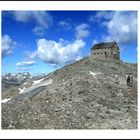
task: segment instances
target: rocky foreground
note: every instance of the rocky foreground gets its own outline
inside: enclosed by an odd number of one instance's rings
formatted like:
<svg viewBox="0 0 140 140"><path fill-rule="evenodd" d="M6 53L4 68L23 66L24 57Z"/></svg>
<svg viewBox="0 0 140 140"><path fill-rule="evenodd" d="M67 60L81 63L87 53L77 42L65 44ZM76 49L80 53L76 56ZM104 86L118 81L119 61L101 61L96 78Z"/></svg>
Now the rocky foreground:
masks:
<svg viewBox="0 0 140 140"><path fill-rule="evenodd" d="M94 59L89 57L76 62L70 65L68 65L48 75L41 79L35 81L31 80L24 81L23 83L11 86L3 90L2 91L2 120L2 129L137 129L137 65L111 60L100 60ZM132 71L134 78L133 87L127 87L125 77L126 73ZM118 75L120 79L115 79L113 75Z"/></svg>

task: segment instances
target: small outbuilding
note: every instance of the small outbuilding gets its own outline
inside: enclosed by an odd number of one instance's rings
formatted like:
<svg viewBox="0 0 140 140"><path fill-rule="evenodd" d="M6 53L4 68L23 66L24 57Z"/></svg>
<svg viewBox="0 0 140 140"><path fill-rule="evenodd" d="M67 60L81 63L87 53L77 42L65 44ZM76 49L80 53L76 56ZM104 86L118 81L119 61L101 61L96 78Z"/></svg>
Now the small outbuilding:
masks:
<svg viewBox="0 0 140 140"><path fill-rule="evenodd" d="M110 42L95 44L91 49L91 56L94 58L101 58L105 59L106 58L120 60L120 51L119 47L115 41L111 42Z"/></svg>

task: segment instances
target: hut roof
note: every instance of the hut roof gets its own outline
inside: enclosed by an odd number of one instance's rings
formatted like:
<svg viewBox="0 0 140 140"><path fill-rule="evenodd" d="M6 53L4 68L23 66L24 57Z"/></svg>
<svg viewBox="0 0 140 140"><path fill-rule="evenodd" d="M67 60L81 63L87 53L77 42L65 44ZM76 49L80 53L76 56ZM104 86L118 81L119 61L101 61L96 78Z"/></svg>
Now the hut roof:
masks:
<svg viewBox="0 0 140 140"><path fill-rule="evenodd" d="M110 48L115 44L117 44L114 40L113 42L109 42L96 44L91 48L91 50L96 49Z"/></svg>

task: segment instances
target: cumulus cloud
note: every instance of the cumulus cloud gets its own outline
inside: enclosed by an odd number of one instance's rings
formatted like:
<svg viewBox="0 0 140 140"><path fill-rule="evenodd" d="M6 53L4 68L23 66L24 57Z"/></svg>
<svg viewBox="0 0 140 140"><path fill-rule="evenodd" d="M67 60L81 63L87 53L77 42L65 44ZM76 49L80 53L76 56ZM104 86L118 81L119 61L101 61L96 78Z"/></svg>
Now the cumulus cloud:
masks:
<svg viewBox="0 0 140 140"><path fill-rule="evenodd" d="M72 62L81 58L80 53L81 49L85 46L85 42L83 40L79 39L78 39L73 42L69 42L62 39L61 39L57 42L52 40L40 39L39 39L37 43L37 50L33 52L29 52L32 54L36 54L32 56L37 57L44 61L45 62L55 65L63 65Z"/></svg>
<svg viewBox="0 0 140 140"><path fill-rule="evenodd" d="M115 40L120 43L122 44L129 43L133 43L131 42L136 41L137 37L137 16L136 12L115 12L115 13L110 21L106 23L106 26L108 29L109 36L105 39L110 40Z"/></svg>
<svg viewBox="0 0 140 140"><path fill-rule="evenodd" d="M103 38L101 38L105 41L110 41L114 40L118 42L120 44L125 44L135 42L137 39L137 12L133 11L117 11L115 12L97 12L95 16L94 14L94 20L98 19L99 20L100 18L100 22L106 29L107 27L107 34L104 34ZM103 21L102 20L103 18L107 20Z"/></svg>
<svg viewBox="0 0 140 140"><path fill-rule="evenodd" d="M20 61L22 62L18 62L17 61L16 66L20 67L25 66L30 66L35 64L35 62L33 61Z"/></svg>
<svg viewBox="0 0 140 140"><path fill-rule="evenodd" d="M81 39L89 36L90 32L89 33L88 26L89 28L88 24L83 23L79 25L75 28L76 36L77 39Z"/></svg>
<svg viewBox="0 0 140 140"><path fill-rule="evenodd" d="M11 39L9 35L6 35L2 36L2 57L3 57L12 53L14 51L12 51L14 47L15 47L17 43Z"/></svg>
<svg viewBox="0 0 140 140"><path fill-rule="evenodd" d="M40 35L44 34L44 30L49 28L53 21L53 19L51 15L47 12L43 11L16 11L12 12L12 14L13 15L15 20L21 22L26 23L31 21L35 21L36 25L33 30L32 30L35 34Z"/></svg>

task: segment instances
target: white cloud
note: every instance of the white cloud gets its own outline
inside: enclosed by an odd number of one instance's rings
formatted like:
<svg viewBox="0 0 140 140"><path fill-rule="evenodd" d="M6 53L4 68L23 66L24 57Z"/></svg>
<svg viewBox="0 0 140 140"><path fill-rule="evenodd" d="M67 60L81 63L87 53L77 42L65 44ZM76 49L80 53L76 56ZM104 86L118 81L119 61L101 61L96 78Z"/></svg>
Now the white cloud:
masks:
<svg viewBox="0 0 140 140"><path fill-rule="evenodd" d="M16 21L23 22L28 22L34 20L35 20L35 21L39 27L40 26L46 28L50 27L49 26L52 22L52 16L49 16L51 15L47 12L43 11L15 11L11 13L14 15Z"/></svg>
<svg viewBox="0 0 140 140"><path fill-rule="evenodd" d="M101 21L101 19L110 20L114 14L114 12L110 11L101 11L99 12L98 12L94 15L90 15L89 17L89 21L92 22Z"/></svg>
<svg viewBox="0 0 140 140"><path fill-rule="evenodd" d="M66 19L68 20L61 21L58 23L59 27L60 27L65 30L67 30L71 29L72 25L71 27L71 20L70 19Z"/></svg>
<svg viewBox="0 0 140 140"><path fill-rule="evenodd" d="M52 67L57 68L58 67L57 64L51 64Z"/></svg>
<svg viewBox="0 0 140 140"><path fill-rule="evenodd" d="M30 69L28 68L23 67L19 67L15 69L18 71L28 71Z"/></svg>
<svg viewBox="0 0 140 140"><path fill-rule="evenodd" d="M12 49L16 46L17 43L11 39L9 35L5 35L3 36L2 37L2 56L4 56L8 55L12 53Z"/></svg>
<svg viewBox="0 0 140 140"><path fill-rule="evenodd" d="M31 60L31 59L38 58L45 62L52 64L54 66L62 65L70 63L74 61L76 61L82 58L81 49L85 46L85 42L82 39L85 37L89 36L90 32L88 30L88 25L83 23L83 24L78 25L75 29L75 33L76 39L72 42L66 41L68 40L58 39L60 40L56 42L56 41L44 39L39 39L37 42L37 50L30 52L30 51L25 54L27 54L27 58ZM58 23L59 26L63 26L68 27L69 25L66 21L62 21Z"/></svg>
<svg viewBox="0 0 140 140"><path fill-rule="evenodd" d="M98 40L94 39L92 44L94 45L98 43Z"/></svg>
<svg viewBox="0 0 140 140"><path fill-rule="evenodd" d="M79 25L75 28L76 36L77 39L81 39L89 36L90 32L89 33L88 26L89 28L88 24L83 23Z"/></svg>
<svg viewBox="0 0 140 140"><path fill-rule="evenodd" d="M37 52L35 50L34 52L30 51L26 51L25 54L26 55L28 60L32 60L37 57Z"/></svg>
<svg viewBox="0 0 140 140"><path fill-rule="evenodd" d="M48 12L42 11L16 11L11 13L13 14L13 15L16 21L22 22L25 23L32 21L35 21L36 24L33 30L34 33L38 35L40 35L44 34L44 30L49 28L53 21L52 17Z"/></svg>
<svg viewBox="0 0 140 140"><path fill-rule="evenodd" d="M137 40L137 13L133 11L124 11L108 12L104 12L100 11L102 12L97 12L95 16L94 14L94 20L99 20L100 23L106 28L107 28L107 34L104 34L103 38L101 39L104 41L116 41L120 44L124 44L131 43ZM103 18L107 20L102 20Z"/></svg>
<svg viewBox="0 0 140 140"><path fill-rule="evenodd" d="M67 41L60 39L60 41L58 42L50 40L43 39L39 39L37 45L38 46L37 50L37 54L40 59L46 62L53 64L59 64L61 65L72 62L73 61L78 59L76 58L79 58L80 53L81 49L85 46L85 42L83 40L79 39L78 39L71 43L68 43Z"/></svg>
<svg viewBox="0 0 140 140"><path fill-rule="evenodd" d="M106 23L106 27L108 28L108 32L109 34L107 38L106 36L106 40L115 40L120 43L123 44L128 43L132 43L130 42L136 41L137 37L137 16L136 12L115 12L115 13L110 21Z"/></svg>
<svg viewBox="0 0 140 140"><path fill-rule="evenodd" d="M17 61L16 66L22 67L20 66L29 66L35 64L35 62L33 61L20 61L22 62L18 62Z"/></svg>
<svg viewBox="0 0 140 140"><path fill-rule="evenodd" d="M23 22L27 22L31 19L32 15L32 12L28 12L30 11L26 12L28 11L16 11L12 12L12 13L16 21Z"/></svg>
<svg viewBox="0 0 140 140"><path fill-rule="evenodd" d="M40 36L44 35L45 31L44 28L40 27L41 26L36 26L32 31L34 32L32 33L36 33L35 34Z"/></svg>

